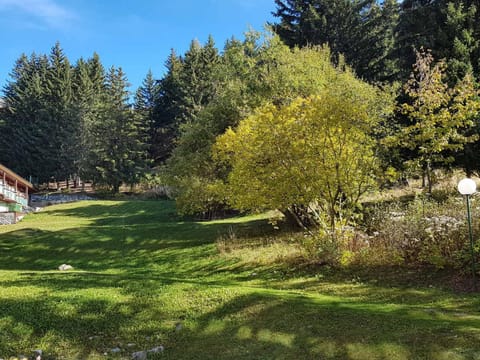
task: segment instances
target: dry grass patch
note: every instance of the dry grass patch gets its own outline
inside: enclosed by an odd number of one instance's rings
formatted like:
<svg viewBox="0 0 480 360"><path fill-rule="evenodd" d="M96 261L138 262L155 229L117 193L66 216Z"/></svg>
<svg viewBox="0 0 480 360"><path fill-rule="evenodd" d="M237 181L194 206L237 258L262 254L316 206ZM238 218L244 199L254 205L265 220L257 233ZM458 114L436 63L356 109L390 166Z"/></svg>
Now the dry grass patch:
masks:
<svg viewBox="0 0 480 360"><path fill-rule="evenodd" d="M303 234L295 233L282 233L263 236L249 236L237 234L231 226L226 233L219 236L216 241L216 247L220 254L227 259L238 260L245 264L258 265L290 264L295 264L304 262L308 259L308 254L301 242Z"/></svg>

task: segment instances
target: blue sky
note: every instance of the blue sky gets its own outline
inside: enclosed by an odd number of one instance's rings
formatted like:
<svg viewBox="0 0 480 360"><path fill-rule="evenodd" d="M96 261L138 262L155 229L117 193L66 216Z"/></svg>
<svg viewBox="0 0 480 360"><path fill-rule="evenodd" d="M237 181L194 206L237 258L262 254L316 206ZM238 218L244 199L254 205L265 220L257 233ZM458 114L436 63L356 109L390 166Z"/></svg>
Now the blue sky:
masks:
<svg viewBox="0 0 480 360"><path fill-rule="evenodd" d="M80 57L90 57L95 50L106 67L113 65L122 67L128 76L132 91L138 87L148 70L152 70L157 79L164 73L164 63L172 48L182 55L188 47L192 39L198 39L202 44L206 41L209 34L213 35L218 47L222 48L225 40L233 36L241 39L245 31L250 27L256 30L262 30L265 23L274 20L271 12L275 10L274 0L101 0L0 0L0 88L4 86L16 59L23 53L48 53L58 39L70 61L75 61Z"/></svg>

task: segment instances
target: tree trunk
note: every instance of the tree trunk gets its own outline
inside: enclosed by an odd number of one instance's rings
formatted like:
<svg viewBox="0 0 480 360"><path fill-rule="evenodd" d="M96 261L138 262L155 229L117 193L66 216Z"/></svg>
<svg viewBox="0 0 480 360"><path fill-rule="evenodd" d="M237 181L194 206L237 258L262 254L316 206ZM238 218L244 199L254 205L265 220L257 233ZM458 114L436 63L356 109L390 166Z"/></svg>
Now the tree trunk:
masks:
<svg viewBox="0 0 480 360"><path fill-rule="evenodd" d="M289 207L286 211L282 211L286 219L287 223L292 225L293 226L297 226L304 230L308 231L308 229L305 225L301 220L297 213L296 213L292 207Z"/></svg>
<svg viewBox="0 0 480 360"><path fill-rule="evenodd" d="M119 193L119 189L121 184L120 183L116 183L114 184L113 184L112 188L112 192L115 194Z"/></svg>
<svg viewBox="0 0 480 360"><path fill-rule="evenodd" d="M428 186L428 193L431 194L432 190L432 185L431 170L431 166L429 161L427 162L426 171Z"/></svg>

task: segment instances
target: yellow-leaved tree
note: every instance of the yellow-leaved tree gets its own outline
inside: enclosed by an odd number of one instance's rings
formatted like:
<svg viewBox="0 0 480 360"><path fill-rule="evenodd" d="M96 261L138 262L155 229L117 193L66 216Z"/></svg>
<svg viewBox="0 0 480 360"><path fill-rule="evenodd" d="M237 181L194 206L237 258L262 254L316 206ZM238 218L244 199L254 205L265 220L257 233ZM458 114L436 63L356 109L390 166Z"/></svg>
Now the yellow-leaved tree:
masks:
<svg viewBox="0 0 480 360"><path fill-rule="evenodd" d="M468 74L453 87L449 87L445 79L446 65L443 61L435 62L430 52L423 49L416 53L417 59L410 78L405 85L405 93L409 96L409 101L400 105L400 109L409 121L398 133L385 139L385 144L389 146L400 146L408 149L416 155L411 163L419 165L427 179L428 193L432 193L432 169L435 164L444 164L455 161L451 153L462 150L464 145L477 140L478 136L470 131L475 125L475 121L480 112L480 92L476 87L472 74Z"/></svg>
<svg viewBox="0 0 480 360"><path fill-rule="evenodd" d="M375 186L375 174L377 170L377 160L375 156L375 142L370 133L380 119L385 104L377 89L358 80L348 71L338 75L338 81L333 82L314 95L304 98L298 98L287 105L277 106L270 104L261 107L252 115L240 122L237 128L227 130L225 134L217 138L214 150L216 159L231 167L225 193L228 202L236 209L261 211L269 209L277 209L292 216L304 227L311 225L312 221L335 234L338 227L349 223L362 194Z"/></svg>

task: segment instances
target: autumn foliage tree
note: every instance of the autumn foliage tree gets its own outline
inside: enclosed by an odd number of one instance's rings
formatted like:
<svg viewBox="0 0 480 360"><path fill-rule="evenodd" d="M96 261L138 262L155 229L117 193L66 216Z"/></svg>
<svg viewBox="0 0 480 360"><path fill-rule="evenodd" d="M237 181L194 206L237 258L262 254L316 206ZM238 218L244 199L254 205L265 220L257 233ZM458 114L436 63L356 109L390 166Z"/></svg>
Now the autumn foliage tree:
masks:
<svg viewBox="0 0 480 360"><path fill-rule="evenodd" d="M375 142L369 134L379 119L377 108L377 90L345 74L338 81L325 88L316 95L297 99L285 106L266 105L258 109L256 113L243 120L235 130L231 128L217 140L215 147L217 159L226 162L232 169L228 177L225 193L230 204L237 209L262 211L268 209L277 209L292 216L305 228L314 223L328 229L333 233L339 224L344 225L349 223L362 194L375 186L375 173L378 165L374 150Z"/></svg>
<svg viewBox="0 0 480 360"><path fill-rule="evenodd" d="M416 156L409 162L418 164L427 180L429 194L432 189L432 170L435 164L445 164L453 161L452 153L461 150L465 144L473 141L478 137L474 134L467 136L467 130L474 126L474 120L480 111L479 93L475 86L472 74L468 74L451 89L445 80L446 66L443 61L435 63L432 55L427 51L422 50L417 52L417 59L410 78L403 89L410 100L399 105L401 112L408 118L408 123L396 134L387 140L388 143L399 145L412 151Z"/></svg>
<svg viewBox="0 0 480 360"><path fill-rule="evenodd" d="M221 61L211 66L214 70L214 77L210 78L208 83L216 84L215 96L208 96L210 100L201 107L197 107L198 111L190 120L180 124L176 146L167 164L169 184L173 189L178 211L183 214L195 214L204 218L211 218L220 214L227 208L223 193L219 190L228 173L228 167L219 166L213 161L211 149L217 137L225 132L228 127L235 127L244 118L248 117L256 109L267 103L272 103L276 105L287 104L298 97L307 97L338 81L344 74L345 63L340 58L338 67L332 64L329 47L313 47L298 49L290 49L275 36L267 36L263 38L258 33L249 33L244 41L231 40L226 44Z"/></svg>

